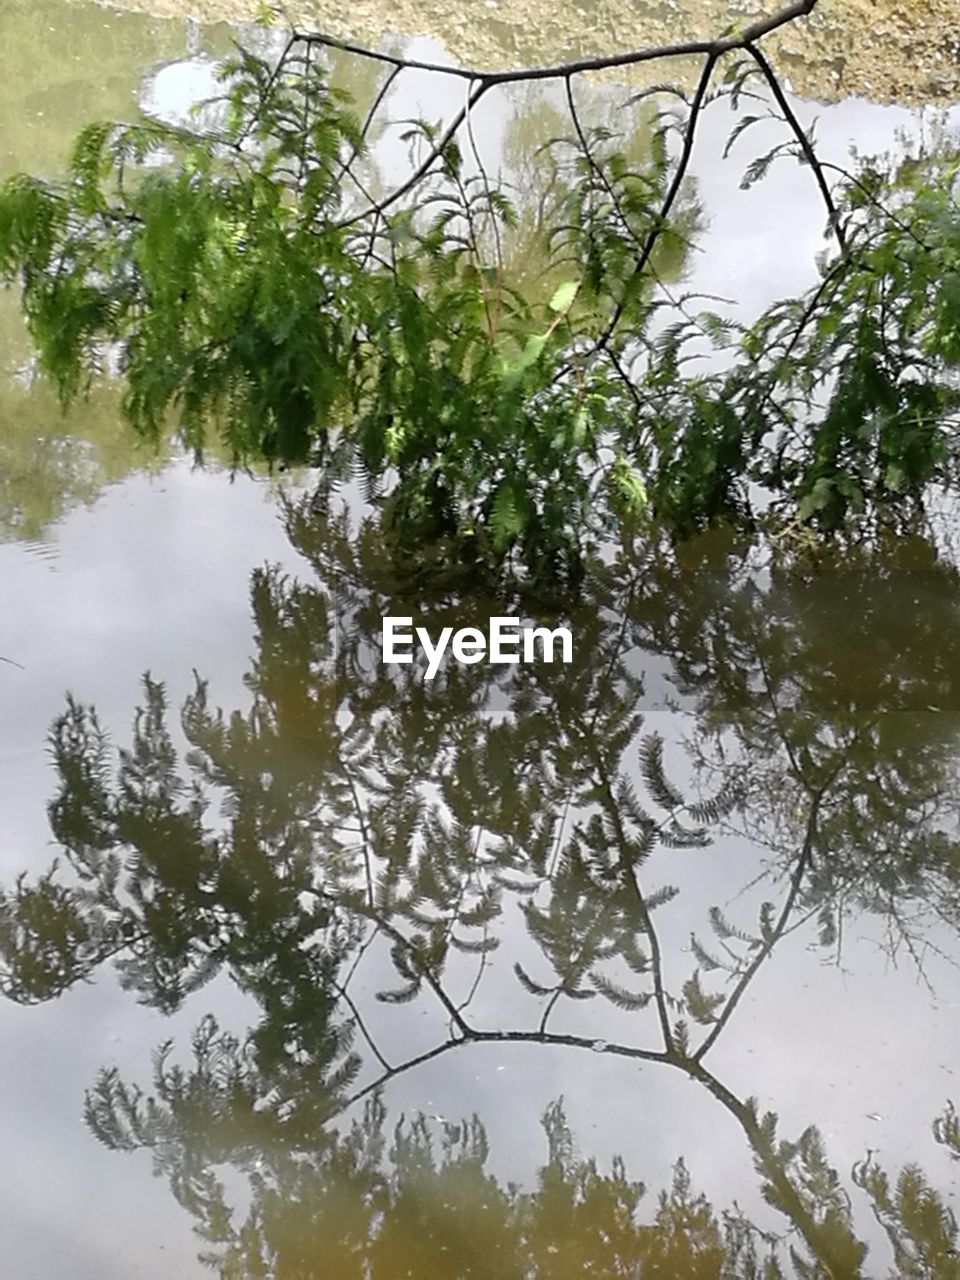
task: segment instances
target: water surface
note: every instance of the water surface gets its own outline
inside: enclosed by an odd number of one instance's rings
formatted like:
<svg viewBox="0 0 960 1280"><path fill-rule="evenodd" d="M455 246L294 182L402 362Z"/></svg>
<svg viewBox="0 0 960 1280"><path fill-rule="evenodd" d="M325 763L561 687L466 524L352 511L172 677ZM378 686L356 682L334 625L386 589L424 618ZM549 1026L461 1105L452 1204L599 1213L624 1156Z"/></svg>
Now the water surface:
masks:
<svg viewBox="0 0 960 1280"><path fill-rule="evenodd" d="M3 509L0 742L5 946L1 1126L5 1152L0 1253L13 1276L201 1276L264 1276L738 1275L775 1234L784 1275L801 1274L789 1247L834 1276L905 1274L853 1168L871 1153L892 1179L914 1162L949 1207L956 1202L949 1124L931 1129L957 1092L957 616L960 588L949 555L920 538L783 572L766 550L717 536L681 550L647 546L587 582L573 667L444 669L436 681L375 662L381 614L422 611L431 624L482 619L510 602L426 596L387 572L376 526L347 535L310 504L281 510L267 481L136 456L107 386L64 425L45 389L22 376L3 385L0 469ZM56 170L81 117L128 112L223 49L224 33L70 5L11 7L4 166ZM810 282L822 221L808 173L789 170L751 193L738 192L739 167L710 160L730 117L708 116L696 175L710 230L687 269L695 286L732 297L747 313ZM821 111L820 137L832 155L887 146L911 114L855 101ZM954 1276L956 1263L928 1218L917 1242L897 1205L884 1223L908 1251L928 1250L919 1275ZM517 137L507 106L494 104L482 126L491 155ZM29 356L11 303L3 314L3 361L12 372ZM418 81L394 105L396 115L454 105ZM527 115L531 138L552 104L541 97ZM38 898L22 896L58 863ZM402 158L382 153L385 181Z"/></svg>

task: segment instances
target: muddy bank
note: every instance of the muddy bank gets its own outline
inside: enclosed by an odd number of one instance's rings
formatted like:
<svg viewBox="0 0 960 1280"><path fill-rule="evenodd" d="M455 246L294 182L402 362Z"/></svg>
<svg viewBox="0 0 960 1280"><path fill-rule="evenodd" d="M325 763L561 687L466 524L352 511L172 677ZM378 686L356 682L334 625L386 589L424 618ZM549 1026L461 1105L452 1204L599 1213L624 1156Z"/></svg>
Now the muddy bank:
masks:
<svg viewBox="0 0 960 1280"><path fill-rule="evenodd" d="M296 22L338 35L377 44L385 31L402 35L428 34L440 40L460 63L482 67L498 67L684 39L709 38L735 22L739 24L783 6L779 0L653 0L649 3L614 0L565 0L561 4L530 0L355 0L348 6L339 0L304 0L289 7ZM769 37L763 44L799 95L828 101L855 94L886 102L960 101L960 15L956 0L823 0L814 14ZM204 21L251 21L257 6L250 0L124 0L111 6L171 17L194 17ZM672 78L690 78L690 66L669 68ZM666 68L661 64L654 78L661 79Z"/></svg>

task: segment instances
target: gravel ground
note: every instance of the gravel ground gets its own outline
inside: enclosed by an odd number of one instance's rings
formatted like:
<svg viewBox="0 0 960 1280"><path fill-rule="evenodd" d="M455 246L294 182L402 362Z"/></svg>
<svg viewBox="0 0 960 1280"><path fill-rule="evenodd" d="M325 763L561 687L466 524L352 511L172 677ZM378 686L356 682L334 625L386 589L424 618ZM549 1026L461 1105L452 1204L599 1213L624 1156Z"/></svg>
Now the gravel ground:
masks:
<svg viewBox="0 0 960 1280"><path fill-rule="evenodd" d="M350 0L293 0L286 11L297 23L342 36L378 44L385 31L401 35L427 34L439 39L460 63L484 68L558 60L569 56L714 36L733 23L739 24L781 7L781 0L648 0L569 0L561 4L536 0ZM825 101L856 95L883 102L960 101L960 4L952 0L822 0L814 14L766 38L763 45L799 95ZM251 21L257 8L253 0L111 0L111 7L140 10L167 17L193 17L205 21ZM687 59L675 66L635 69L632 80L691 80L696 74L696 63Z"/></svg>

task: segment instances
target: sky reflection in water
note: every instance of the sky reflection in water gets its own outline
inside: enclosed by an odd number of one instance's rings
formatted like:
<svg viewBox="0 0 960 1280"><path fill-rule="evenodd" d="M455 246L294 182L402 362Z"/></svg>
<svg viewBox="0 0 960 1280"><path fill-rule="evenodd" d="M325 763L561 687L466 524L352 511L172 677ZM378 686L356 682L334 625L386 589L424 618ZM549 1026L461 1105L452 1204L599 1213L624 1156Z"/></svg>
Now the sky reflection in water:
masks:
<svg viewBox="0 0 960 1280"><path fill-rule="evenodd" d="M649 1189L640 1211L648 1222L678 1155L718 1210L736 1198L751 1217L782 1232L790 1223L759 1203L745 1098L755 1094L791 1139L815 1123L842 1178L872 1148L890 1174L916 1159L939 1189L951 1190L950 1161L929 1128L955 1090L956 830L957 578L920 542L864 562L822 566L798 586L718 543L691 550L685 567L664 551L623 566L623 582L593 582L574 669L528 673L512 688L490 686L488 671L448 672L431 687L388 687L377 669L349 670L350 643L395 606L396 581L382 581L375 531L359 564L317 518L293 517L289 539L261 484L173 466L154 479L136 475L49 531L52 558L13 543L0 547L0 570L8 604L0 651L25 669L3 665L4 887L23 870L34 883L54 854L44 807L56 787L44 739L69 690L95 709L117 747L127 747L142 671L166 683L174 745L185 745L176 717L196 671L210 680L209 707L256 709L242 752L195 710L188 727L233 808L211 818L222 839L204 844L206 879L182 875L189 822L171 831L162 804L86 793L73 782L56 832L70 850L99 842L123 852L155 914L106 893L87 946L47 959L31 995L51 995L67 961L89 962L99 979L34 1010L3 1003L6 1150L1 1252L17 1275L199 1275L196 1238L144 1155L119 1159L82 1128L83 1095L103 1065L147 1086L150 1050L171 1035L186 1067L190 1036L209 1010L236 1035L261 1028L244 1080L262 1120L216 1096L220 1129L193 1124L199 1167L235 1163L223 1196L239 1213L274 1183L314 1201L335 1182L298 1175L292 1154L323 1150L322 1128L342 1103L319 1080L355 1052L363 1061L347 1092L364 1089L384 1068L362 1033L348 1047L328 1040L326 1024L359 1016L391 1067L446 1042L451 1013L429 981L409 1004L378 1002L376 993L404 986L405 948L389 932L431 932L394 903L348 989L353 1011L336 988L356 954L355 928L371 929L359 805L373 874L394 865L398 886L420 879L424 916L446 912L444 930L470 944L484 927L451 923L450 902L476 907L479 880L492 880L499 847L511 881L539 881L540 935L512 889L489 933L501 936L462 1015L475 1032L534 1031L551 1003L547 1032L601 1045L601 1051L498 1039L445 1051L387 1083L388 1133L401 1109L431 1115L436 1132L476 1112L489 1130L491 1175L532 1187L548 1152L539 1117L561 1094L577 1148L605 1173L616 1152ZM746 313L809 282L821 219L808 173L790 170L741 197L736 162L696 170L711 230L691 269L693 286L737 298ZM673 884L680 892L653 913L664 978L658 997L647 928L621 859L578 882L572 835L594 810L614 822L607 795L569 797L591 772L623 777L658 824L671 821L639 770L638 741L663 736L666 787L736 801L702 848L650 848L642 863L643 890ZM690 1056L712 1029L676 1006L699 961L690 934L712 953L759 954L801 858L803 875L792 915L702 1063L731 1097L724 1099L680 1059L675 1021L691 1023ZM906 113L852 102L820 111L822 136L840 159L853 136L865 150L887 145ZM569 990L602 990L584 1001L555 993L563 927L623 955L628 929L649 963L642 975L598 954ZM400 852L395 827L414 783L451 805L464 830L417 838L412 857ZM146 967L130 978L146 1008L93 961L128 938ZM454 948L444 974L455 1007L469 996L482 959ZM337 739L350 721L383 728L373 764L337 758L365 745ZM208 956L217 974L168 1019L151 1007L176 1005L176 985ZM385 1257L406 1259L423 1221L401 1204ZM878 1275L882 1244L862 1193L854 1191L856 1232L874 1248L863 1274ZM612 981L650 999L643 1009L621 1010L601 992ZM477 1230L476 1187L468 1185L456 1235ZM706 118L701 157L729 125L723 111ZM611 748L630 713L616 699L636 700L636 739ZM250 574L277 561L304 583L259 573L250 606ZM336 671L322 624L335 616L341 628ZM748 936L717 939L711 906ZM609 1051L619 1043L671 1058L644 1062ZM174 1133L162 1151L174 1170L185 1153ZM506 121L491 112L486 135L494 148ZM540 1230L563 1231L541 1203ZM106 1135L115 1088L97 1115ZM298 937L312 911L319 937ZM335 849L340 879L322 874ZM347 969L324 970L328 950ZM144 43L142 64L163 53ZM336 565L336 603L325 598ZM723 990L711 971L701 987Z"/></svg>

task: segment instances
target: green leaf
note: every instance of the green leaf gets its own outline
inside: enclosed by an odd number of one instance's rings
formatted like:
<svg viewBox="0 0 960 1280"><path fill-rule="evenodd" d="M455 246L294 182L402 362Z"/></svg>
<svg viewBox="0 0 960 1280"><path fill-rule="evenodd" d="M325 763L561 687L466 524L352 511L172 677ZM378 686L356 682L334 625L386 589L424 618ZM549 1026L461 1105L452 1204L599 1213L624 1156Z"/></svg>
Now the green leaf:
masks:
<svg viewBox="0 0 960 1280"><path fill-rule="evenodd" d="M576 409L571 420L562 422L553 436L554 447L581 448L587 438L589 423L586 408L581 404Z"/></svg>
<svg viewBox="0 0 960 1280"><path fill-rule="evenodd" d="M719 1008L723 1005L725 997L705 992L700 984L699 973L695 973L683 986L683 993L687 1008L694 1020L703 1025L709 1025L716 1021Z"/></svg>
<svg viewBox="0 0 960 1280"><path fill-rule="evenodd" d="M534 364L540 357L544 350L548 338L548 334L532 335L527 341L517 367L522 371Z"/></svg>
<svg viewBox="0 0 960 1280"><path fill-rule="evenodd" d="M522 373L535 364L542 354L548 340L549 334L530 335L527 340L520 356L514 359L503 361L503 374L505 381L509 384L516 383Z"/></svg>
<svg viewBox="0 0 960 1280"><path fill-rule="evenodd" d="M567 281L558 287L551 298L549 303L550 309L556 313L563 313L569 310L579 290L579 282Z"/></svg>
<svg viewBox="0 0 960 1280"><path fill-rule="evenodd" d="M494 497L490 522L496 546L502 551L524 528L523 501L512 481L504 481L498 488Z"/></svg>
<svg viewBox="0 0 960 1280"><path fill-rule="evenodd" d="M663 761L663 739L655 732L643 739L639 749L639 760L641 775L651 796L657 804L667 811L682 808L684 798L666 777Z"/></svg>
<svg viewBox="0 0 960 1280"><path fill-rule="evenodd" d="M603 995L617 1007L625 1011L635 1011L645 1008L649 1003L652 997L652 992L634 992L624 987L600 972L591 972L590 977L599 993Z"/></svg>
<svg viewBox="0 0 960 1280"><path fill-rule="evenodd" d="M904 489L906 477L903 468L897 465L892 464L887 467L885 474L884 481L886 488L893 492L898 493Z"/></svg>
<svg viewBox="0 0 960 1280"><path fill-rule="evenodd" d="M645 514L649 505L649 497L645 481L641 473L628 462L626 458L619 456L612 463L609 473L609 483L614 507L621 516L629 520L637 520Z"/></svg>
<svg viewBox="0 0 960 1280"><path fill-rule="evenodd" d="M740 185L741 190L747 190L765 177L773 161L782 149L782 146L777 146L764 155L756 158L748 165L741 180Z"/></svg>
<svg viewBox="0 0 960 1280"><path fill-rule="evenodd" d="M798 516L800 520L806 520L812 515L824 509L833 500L835 483L834 478L830 477L820 477L815 483L811 491L802 497L798 505Z"/></svg>

